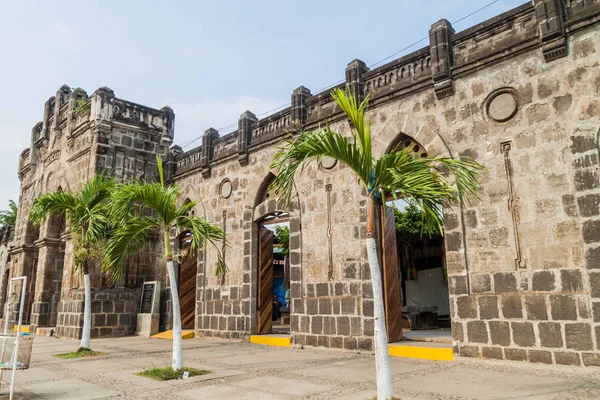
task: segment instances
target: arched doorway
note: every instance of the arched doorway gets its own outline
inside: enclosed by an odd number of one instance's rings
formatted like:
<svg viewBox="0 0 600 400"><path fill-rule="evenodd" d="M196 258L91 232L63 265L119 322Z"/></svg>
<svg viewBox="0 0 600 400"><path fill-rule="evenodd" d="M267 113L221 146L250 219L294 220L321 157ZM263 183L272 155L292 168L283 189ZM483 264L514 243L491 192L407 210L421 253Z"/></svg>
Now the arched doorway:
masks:
<svg viewBox="0 0 600 400"><path fill-rule="evenodd" d="M250 317L251 334L257 335L266 334L275 334L292 335L295 329L291 323L294 310L293 298L300 298L302 277L301 262L301 227L297 200L288 205L273 196L269 191L269 187L275 178L275 174L269 173L259 187L254 203L251 222L246 229L251 229L252 246L245 250L245 255L251 257L251 268L249 272L251 276L250 305L251 310Z"/></svg>
<svg viewBox="0 0 600 400"><path fill-rule="evenodd" d="M196 291L197 269L197 253L191 251L192 233L186 230L179 237L179 262L178 287L180 307L181 321L183 329L194 329L196 312Z"/></svg>
<svg viewBox="0 0 600 400"><path fill-rule="evenodd" d="M424 234L422 227L423 217L418 207L405 199L396 200L388 197L386 204L393 217L397 255L398 274L401 287L402 314L405 337L412 340L429 340L433 338L437 341L451 343L448 280L445 265L445 251L443 234ZM414 153L414 157L427 157L427 152L424 147L407 135L399 135L387 150L410 148Z"/></svg>

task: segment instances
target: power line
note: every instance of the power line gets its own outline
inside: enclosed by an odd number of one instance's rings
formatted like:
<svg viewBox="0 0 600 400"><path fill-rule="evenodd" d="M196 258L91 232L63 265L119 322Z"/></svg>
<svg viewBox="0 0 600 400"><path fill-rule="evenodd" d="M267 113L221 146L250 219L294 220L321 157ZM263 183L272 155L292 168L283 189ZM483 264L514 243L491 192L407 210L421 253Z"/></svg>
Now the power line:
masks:
<svg viewBox="0 0 600 400"><path fill-rule="evenodd" d="M407 50L428 39L430 36L426 36L413 43L377 62L368 66L371 69L376 66L381 64ZM451 23L453 24L457 24L474 15L488 8L494 4L499 2L502 0L494 0L489 3L461 18ZM257 115L259 117L273 113L291 105L291 102L276 108ZM317 94L345 82L345 80L341 80L337 82L321 89L316 92ZM230 129L229 133L234 131L233 127L237 128L238 122L216 130L220 132ZM189 146L198 140L203 136L201 136L190 141L183 145L181 145L182 149Z"/></svg>

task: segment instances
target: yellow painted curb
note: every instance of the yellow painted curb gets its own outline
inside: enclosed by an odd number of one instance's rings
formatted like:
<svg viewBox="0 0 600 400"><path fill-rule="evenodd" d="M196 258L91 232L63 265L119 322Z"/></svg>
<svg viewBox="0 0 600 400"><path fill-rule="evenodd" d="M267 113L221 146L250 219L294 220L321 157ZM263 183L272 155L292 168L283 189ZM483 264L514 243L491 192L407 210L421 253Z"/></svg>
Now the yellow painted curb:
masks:
<svg viewBox="0 0 600 400"><path fill-rule="evenodd" d="M255 344L259 344L272 346L279 347L290 347L291 341L290 337L279 337L264 335L250 335L250 342Z"/></svg>
<svg viewBox="0 0 600 400"><path fill-rule="evenodd" d="M155 338L172 340L173 338L173 330L168 330L151 336L151 338ZM193 331L189 330L186 330L182 331L182 339L189 339L194 338L195 335Z"/></svg>
<svg viewBox="0 0 600 400"><path fill-rule="evenodd" d="M22 325L21 328L21 332L24 333L30 333L29 330L29 325ZM16 332L18 329L18 325L14 325L13 330L14 331Z"/></svg>
<svg viewBox="0 0 600 400"><path fill-rule="evenodd" d="M396 357L412 358L442 361L450 361L454 360L453 349L444 347L426 347L410 346L395 345L387 347L389 356Z"/></svg>

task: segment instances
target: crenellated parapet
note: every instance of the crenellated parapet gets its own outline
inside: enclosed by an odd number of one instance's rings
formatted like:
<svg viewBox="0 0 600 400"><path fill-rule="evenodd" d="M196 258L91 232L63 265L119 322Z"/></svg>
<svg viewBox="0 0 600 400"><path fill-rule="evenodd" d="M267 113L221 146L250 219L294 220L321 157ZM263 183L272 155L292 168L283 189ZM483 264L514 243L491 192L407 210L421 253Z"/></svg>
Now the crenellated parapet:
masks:
<svg viewBox="0 0 600 400"><path fill-rule="evenodd" d="M181 175L196 169L209 170L211 163L218 163L236 155L242 165L247 164L249 155L253 150L271 142L278 141L290 132L300 128L309 129L316 128L325 119L333 121L342 116L330 95L330 90L349 87L361 100L368 94L372 107L420 92L430 90L439 101L454 95L454 80L467 76L487 66L515 57L524 52L541 49L546 63L568 55L567 40L569 34L593 23L600 18L600 0L535 0L456 34L449 20L442 19L431 26L429 33L429 46L425 47L371 70L360 59L350 62L345 71L345 81L320 93L312 94L309 89L302 86L292 92L291 106L259 120L248 110L238 120L238 130L225 137L212 139L213 150L209 151L210 156L202 158L202 146L176 156L174 175Z"/></svg>

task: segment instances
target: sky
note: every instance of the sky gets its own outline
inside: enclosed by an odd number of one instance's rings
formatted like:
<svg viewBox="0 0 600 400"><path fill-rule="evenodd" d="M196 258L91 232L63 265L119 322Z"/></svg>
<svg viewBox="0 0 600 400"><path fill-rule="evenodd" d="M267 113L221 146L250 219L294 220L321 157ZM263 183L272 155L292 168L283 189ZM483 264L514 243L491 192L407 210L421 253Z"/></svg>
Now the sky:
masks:
<svg viewBox="0 0 600 400"><path fill-rule="evenodd" d="M0 209L6 208L9 199L18 200L20 184L17 175L19 154L30 144L31 128L42 119L44 102L64 84L85 89L90 94L103 85L111 88L117 97L156 108L171 105L176 115L175 144L183 144L202 135L206 129L213 127L227 134L244 111L249 110L258 115L288 104L293 90L301 85L316 93L343 79L346 65L356 57L370 66L427 36L431 24L442 18L455 22L488 4L494 0L342 0L266 1L230 0L128 1L118 0L54 1L0 0ZM487 8L453 25L458 32L522 4L528 0L498 0ZM398 54L394 59L429 44L427 39L417 45ZM199 140L185 149L199 145Z"/></svg>

